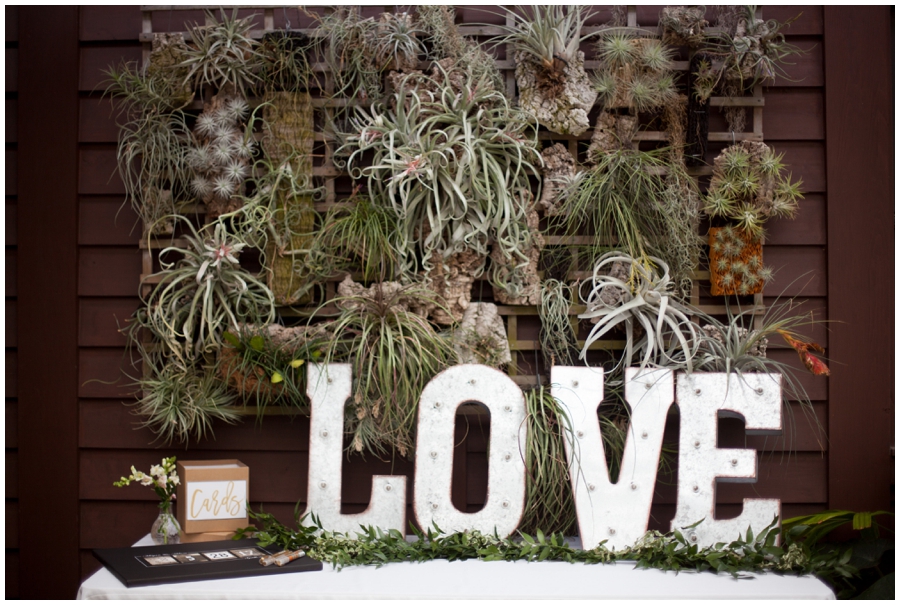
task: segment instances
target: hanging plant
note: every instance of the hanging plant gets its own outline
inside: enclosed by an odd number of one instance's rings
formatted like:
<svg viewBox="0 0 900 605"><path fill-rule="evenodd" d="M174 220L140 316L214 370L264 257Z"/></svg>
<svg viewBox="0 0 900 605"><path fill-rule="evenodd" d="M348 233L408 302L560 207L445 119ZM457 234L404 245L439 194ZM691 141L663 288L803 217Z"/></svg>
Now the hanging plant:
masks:
<svg viewBox="0 0 900 605"><path fill-rule="evenodd" d="M425 33L415 27L410 16L405 13L393 14L384 12L378 21L372 18L363 19L357 7L340 8L319 18L318 28L321 53L334 79L334 96L367 103L381 98L383 90L383 73L392 70L414 69L423 50L418 34Z"/></svg>
<svg viewBox="0 0 900 605"><path fill-rule="evenodd" d="M352 365L354 378L353 403L349 408L347 431L352 437L350 448L354 451L370 453L377 456L387 455L391 449L405 458L413 453L417 406L423 387L438 373L457 362L452 340L436 332L423 315L415 311L439 304L432 292L417 286L401 286L395 283L378 283L367 289L352 283L349 279L339 286L338 295L334 300L340 311L333 324L334 338L326 345L324 363L347 362Z"/></svg>
<svg viewBox="0 0 900 605"><path fill-rule="evenodd" d="M573 365L573 352L577 350L577 334L570 320L569 311L573 296L573 288L564 282L550 278L541 283L541 301L538 311L541 322L540 342L546 366L550 368L554 365L567 366Z"/></svg>
<svg viewBox="0 0 900 605"><path fill-rule="evenodd" d="M112 67L104 73L109 77L105 94L122 101L117 110L127 119L119 128L117 154L118 171L125 189L126 199L152 234L172 233L173 224L163 218L174 214L179 206L191 199L188 187L190 172L186 164L188 127L183 109L194 94L186 95L183 88L171 82L164 69L139 70L135 64L126 63L116 68Z"/></svg>
<svg viewBox="0 0 900 605"><path fill-rule="evenodd" d="M167 362L159 368L153 367L149 375L137 381L137 385L140 389L139 399L135 405L135 413L145 418L142 426L152 429L163 443L186 442L192 437L196 440L204 439L212 430L212 423L216 420L233 423L240 419L237 410L233 407L236 398L213 373Z"/></svg>
<svg viewBox="0 0 900 605"><path fill-rule="evenodd" d="M702 252L702 241L696 234L699 218L699 196L695 182L680 165L669 163L665 148L652 151L620 150L601 154L596 165L581 172L570 182L564 200L552 225L563 230L567 235L578 235L586 225L595 236L595 242L589 245L589 256L596 258L616 242L619 248L649 269L653 265L650 256L659 257L671 269L674 283L681 295L689 292L692 274Z"/></svg>
<svg viewBox="0 0 900 605"><path fill-rule="evenodd" d="M564 406L551 394L550 388L539 387L525 391L526 413L526 440L523 454L526 474L526 490L524 512L518 527L519 532L532 533L540 530L571 535L577 524L577 519L564 440L574 442L574 432Z"/></svg>
<svg viewBox="0 0 900 605"><path fill-rule="evenodd" d="M601 66L593 75L592 82L601 106L607 109L618 108L627 108L636 112L644 112L660 108L673 100L677 94L673 67L674 49L666 46L659 39L634 36L615 30L601 34L595 45L598 60Z"/></svg>
<svg viewBox="0 0 900 605"><path fill-rule="evenodd" d="M584 70L584 54L579 49L580 43L592 34L581 36L584 23L592 14L582 6L549 6L533 6L531 16L507 9L514 22L513 26L500 26L508 33L493 42L497 45L512 44L515 50L516 78L519 90L519 107L554 133L578 135L589 129L588 115L597 97Z"/></svg>

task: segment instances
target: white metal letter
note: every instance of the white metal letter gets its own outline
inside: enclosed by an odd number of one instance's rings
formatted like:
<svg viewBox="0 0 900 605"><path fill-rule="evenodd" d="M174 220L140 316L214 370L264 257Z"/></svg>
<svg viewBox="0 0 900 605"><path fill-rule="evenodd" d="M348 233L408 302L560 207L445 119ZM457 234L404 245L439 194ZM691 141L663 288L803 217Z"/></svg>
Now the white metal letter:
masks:
<svg viewBox="0 0 900 605"><path fill-rule="evenodd" d="M716 481L754 483L757 479L757 458L755 449L717 449L718 417L736 417L745 419L745 429L748 434L780 434L782 429L781 374L737 374L713 373L708 374L680 374L677 379L676 397L680 412L680 432L677 507L671 527L680 529L704 520L686 534L687 539L701 547L732 541L745 533L750 526L756 534L771 523L776 515L780 515L780 501L776 499L744 499L742 513L734 519L715 520Z"/></svg>
<svg viewBox="0 0 900 605"><path fill-rule="evenodd" d="M583 549L592 549L605 539L607 548L620 549L634 544L647 530L667 412L673 401L674 382L671 370L646 370L641 372L636 368L626 368L625 398L631 408L631 417L618 482L611 483L602 442L602 435L596 411L604 396L602 369L555 366L551 370L552 393L567 409L575 435L566 437L565 443Z"/></svg>
<svg viewBox="0 0 900 605"><path fill-rule="evenodd" d="M419 404L415 476L414 509L421 528L431 528L433 523L446 533L475 530L505 537L516 530L524 510L525 484L525 469L520 447L524 440L525 400L521 389L504 373L483 365L465 364L452 367L435 376L424 389ZM483 509L475 513L460 512L452 503L451 496L455 416L458 407L467 402L483 403L491 413L490 440L488 463L488 496Z"/></svg>
<svg viewBox="0 0 900 605"><path fill-rule="evenodd" d="M373 476L373 484L369 507L364 512L355 514L344 514L340 513L343 445L344 408L352 389L352 370L349 364L309 364L307 372L307 393L310 399L310 431L307 506L305 513L312 513L316 515L325 529L355 535L361 525L405 531L406 494L406 476Z"/></svg>

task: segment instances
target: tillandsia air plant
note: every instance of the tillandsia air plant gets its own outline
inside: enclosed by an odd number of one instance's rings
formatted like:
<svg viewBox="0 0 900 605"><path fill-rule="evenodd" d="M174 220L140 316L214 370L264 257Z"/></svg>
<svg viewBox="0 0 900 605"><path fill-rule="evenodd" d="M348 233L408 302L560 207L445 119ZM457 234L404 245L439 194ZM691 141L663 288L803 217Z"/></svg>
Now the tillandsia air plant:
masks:
<svg viewBox="0 0 900 605"><path fill-rule="evenodd" d="M731 225L710 229L710 243L711 295L716 296L733 294L748 295L762 292L765 284L771 281L774 275L771 269L763 265L761 238Z"/></svg>
<svg viewBox="0 0 900 605"><path fill-rule="evenodd" d="M240 206L245 183L250 175L251 164L257 149L253 133L257 120L255 111L251 114L248 102L244 98L220 93L209 103L197 119L192 133L191 146L185 158L192 174L191 189L198 199L207 205L207 212L213 218Z"/></svg>
<svg viewBox="0 0 900 605"><path fill-rule="evenodd" d="M561 77L565 66L575 60L580 44L593 34L581 35L585 21L593 15L588 7L576 6L548 5L550 6L534 6L531 12L511 10L507 9L507 15L511 16L514 22L513 26L502 26L508 33L493 41L496 45L511 43L516 50L526 54L546 71L549 77Z"/></svg>
<svg viewBox="0 0 900 605"><path fill-rule="evenodd" d="M436 69L440 79L418 76L404 79L388 105L375 104L370 112L359 110L353 121L353 132L346 135L338 154L345 156L352 178L366 180L369 195L377 202L391 205L399 220L401 267L409 280L416 272L420 261L426 270L457 253L471 251L484 258L489 254L488 243L493 241L510 265L526 264L531 237L526 220L526 200L530 198L530 177L539 175L536 166L540 161L535 134L528 133L529 123L511 110L505 97L484 80L475 81L470 74L449 74L440 64Z"/></svg>
<svg viewBox="0 0 900 605"><path fill-rule="evenodd" d="M152 225L155 233L170 231L172 225L159 220L175 212L177 205L190 199L188 188L190 173L186 165L188 127L183 109L192 95L186 97L183 89L171 83L163 71L157 70L140 70L134 63L125 63L117 68L110 68L106 73L109 77L105 94L122 101L118 111L128 120L120 126L117 153L118 170L125 188L127 200L146 226Z"/></svg>
<svg viewBox="0 0 900 605"><path fill-rule="evenodd" d="M550 278L543 281L541 285L541 303L538 309L541 322L540 341L546 364L549 368L554 365L569 366L573 365L573 352L577 350L577 336L569 315L570 306L573 301L573 287L559 280Z"/></svg>
<svg viewBox="0 0 900 605"><path fill-rule="evenodd" d="M797 351L808 370L815 375L828 375L828 369L822 361L811 354L808 349L823 352L822 347L799 335L798 330L819 323L810 313L799 314L793 300L772 304L754 329L753 324L753 309L733 313L729 307L725 322L698 311L694 312L695 320L704 326L696 331L697 347L690 368L683 362L673 361L673 366L686 371L720 372L740 375L748 373L780 374L782 378L782 395L784 412L792 419L791 401L798 402L803 413L814 426L820 428L818 420L806 391L799 379L798 372L792 366L765 356L772 338L780 336Z"/></svg>
<svg viewBox="0 0 900 605"><path fill-rule="evenodd" d="M526 410L526 432L525 449L523 453L526 472L526 492L524 513L519 525L519 531L529 533L539 530L571 534L577 521L564 440L572 442L574 438L573 428L564 408L556 398L552 396L549 388L539 386L525 392Z"/></svg>
<svg viewBox="0 0 900 605"><path fill-rule="evenodd" d="M309 62L309 53L315 47L315 42L303 32L285 30L279 30L272 32L267 32L263 37L258 50L260 57L259 79L267 94L278 91L287 92L301 92L307 90L314 79L315 74Z"/></svg>
<svg viewBox="0 0 900 605"><path fill-rule="evenodd" d="M794 218L798 207L798 199L802 199L802 180L792 181L790 174L786 174L782 154L778 154L762 142L742 141L723 150L714 162L713 175L704 202L704 211L712 217L722 217L731 221L740 229L758 238L763 235L763 223L771 217Z"/></svg>
<svg viewBox="0 0 900 605"><path fill-rule="evenodd" d="M142 425L154 431L159 439L165 443L180 442L186 443L191 438L198 440L205 438L207 433L211 434L213 421L218 420L230 423L236 422L241 417L235 407L236 397L215 374L204 369L165 362L160 368L154 367L149 375L136 381L140 389L139 398L135 405L135 413L145 418ZM145 363L151 362L145 358Z"/></svg>
<svg viewBox="0 0 900 605"><path fill-rule="evenodd" d="M689 316L690 310L677 302L675 284L670 278L667 264L660 259L650 256L651 267L621 251L611 251L600 257L596 262L586 296L583 283L579 293L588 310L577 317L596 322L587 338L579 358L585 359L590 346L619 324L624 324L626 341L624 353L612 371L631 366L634 351L641 353L640 367L665 367L675 363L683 364L689 372L693 367L693 359L698 350L697 331ZM636 332L636 327L641 331L639 337Z"/></svg>
<svg viewBox="0 0 900 605"><path fill-rule="evenodd" d="M800 15L782 23L775 20L764 20L756 17L758 6L731 6L720 9L719 22L723 25L718 32L707 32L707 38L702 48L703 52L715 57L718 67L713 67L704 79L703 87L694 92L707 98L717 86L726 86L731 83L738 94L764 81L787 75L782 66L791 57L806 52L794 45L786 42L783 31Z"/></svg>
<svg viewBox="0 0 900 605"><path fill-rule="evenodd" d="M652 266L651 256L658 257L671 272L677 292L683 295L689 291L691 275L703 252L702 239L696 234L700 216L700 201L696 184L681 165L667 161L666 148L650 151L625 149L599 154L596 166L586 168L571 179L552 225L563 230L568 235L577 235L586 226L596 235L595 242L588 247L594 259L616 243L618 247L648 269Z"/></svg>
<svg viewBox="0 0 900 605"><path fill-rule="evenodd" d="M417 22L424 32L424 42L430 42L431 51L428 57L435 61L448 60L458 66L465 72L471 74L476 81L488 80L495 90L503 90L503 79L493 57L488 53L474 40L465 38L460 32L455 20L455 9L450 5L418 5L416 9Z"/></svg>
<svg viewBox="0 0 900 605"><path fill-rule="evenodd" d="M393 207L376 203L368 196L354 194L346 207L336 207L329 210L315 236L312 246L315 258L326 258L330 260L319 274L323 278L343 271L359 271L365 282L390 280L398 277L399 261L402 251L401 237L397 229L398 218Z"/></svg>
<svg viewBox="0 0 900 605"><path fill-rule="evenodd" d="M677 97L676 76L674 69L674 49L664 44L660 39L636 36L617 28L600 34L595 45L598 60L601 66L592 76L592 82L600 103L604 108L628 108L638 112L644 112L660 108L670 103Z"/></svg>
<svg viewBox="0 0 900 605"><path fill-rule="evenodd" d="M246 244L228 233L223 222L213 223L197 231L189 221L183 220L190 233L186 234L187 248L169 247L160 252L162 271L147 278L147 283L158 283L148 295L142 298L143 306L136 312L129 330L136 341L139 328L146 328L160 342L162 358L184 368L221 347L223 330L237 330L240 323L269 323L274 320L274 303L271 291L256 277L241 267L238 257ZM168 262L162 259L169 254L179 255L179 260Z"/></svg>
<svg viewBox="0 0 900 605"><path fill-rule="evenodd" d="M243 97L261 81L257 73L261 65L261 55L258 49L259 43L250 36L254 16L242 19L237 19L237 9L234 9L230 17L221 9L221 21L206 25L194 25L189 28L194 46L189 49L179 67L187 68L183 82L197 88L208 85L220 90L228 88ZM215 20L213 12L207 12L208 19Z"/></svg>
<svg viewBox="0 0 900 605"><path fill-rule="evenodd" d="M398 283L377 283L366 291L333 299L340 311L333 324L334 338L330 340L324 354L324 363L346 362L352 364L354 380L353 405L349 406L347 432L352 435L351 451L368 452L376 456L388 455L390 448L404 457L412 455L417 407L423 387L439 372L456 363L457 359L452 340L446 335L437 333L429 322L414 310L437 303L431 291L416 285L401 287Z"/></svg>
<svg viewBox="0 0 900 605"><path fill-rule="evenodd" d="M335 80L334 96L366 103L380 98L383 90L383 74L389 70L416 69L419 55L425 51L418 36L421 32L413 23L410 15L403 13L398 14L384 13L380 19L362 18L357 7L339 9L319 17L318 27L321 52Z"/></svg>
<svg viewBox="0 0 900 605"><path fill-rule="evenodd" d="M506 10L515 24L501 27L508 33L496 39L495 44L512 44L515 50L516 78L519 89L519 106L554 133L579 135L590 127L588 115L596 99L596 93L592 88L584 68L584 54L579 49L581 42L590 36L581 34L584 23L593 13L582 6L534 6L528 11Z"/></svg>

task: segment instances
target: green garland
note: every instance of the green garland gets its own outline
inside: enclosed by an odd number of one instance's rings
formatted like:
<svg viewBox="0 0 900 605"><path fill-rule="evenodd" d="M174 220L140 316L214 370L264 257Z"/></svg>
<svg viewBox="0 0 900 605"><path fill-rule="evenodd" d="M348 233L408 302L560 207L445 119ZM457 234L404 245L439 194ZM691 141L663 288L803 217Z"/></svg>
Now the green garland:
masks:
<svg viewBox="0 0 900 605"><path fill-rule="evenodd" d="M516 538L501 538L476 531L444 533L437 527L423 531L411 527L416 539L410 542L397 530L386 531L371 527L362 527L355 536L324 530L314 515L311 526L298 522L299 529L294 531L279 522L270 513L249 511L250 517L262 524L262 531L252 526L239 530L234 539L257 537L263 547L274 544L290 550L303 549L312 558L331 564L337 569L358 565L373 565L377 567L394 562L420 562L442 559L450 561L472 559L487 561L560 561L589 564L634 561L637 568L651 568L663 570L727 573L736 578L747 577L746 572L771 572L801 575L813 574L832 584L837 577L850 578L859 572L849 564L849 552L814 552L804 541L808 526L795 527L783 532L777 525L777 518L756 536L748 527L747 535L728 543L718 543L713 547L701 548L689 542L679 530L666 534L650 530L634 546L616 551L607 549L603 543L593 550L574 549L560 533L546 535L539 529L534 536L522 533ZM775 545L779 534L783 545Z"/></svg>

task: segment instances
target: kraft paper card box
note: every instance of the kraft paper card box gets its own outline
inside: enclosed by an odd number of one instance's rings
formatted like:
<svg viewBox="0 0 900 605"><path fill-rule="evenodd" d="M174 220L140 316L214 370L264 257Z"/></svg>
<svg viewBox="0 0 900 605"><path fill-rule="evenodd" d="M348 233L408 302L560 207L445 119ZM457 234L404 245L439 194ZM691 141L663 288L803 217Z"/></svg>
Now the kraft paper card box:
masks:
<svg viewBox="0 0 900 605"><path fill-rule="evenodd" d="M193 461L177 461L177 471L181 481L177 491L177 518L185 534L193 534L209 532L229 532L248 525L249 468L237 459L223 460Z"/></svg>

